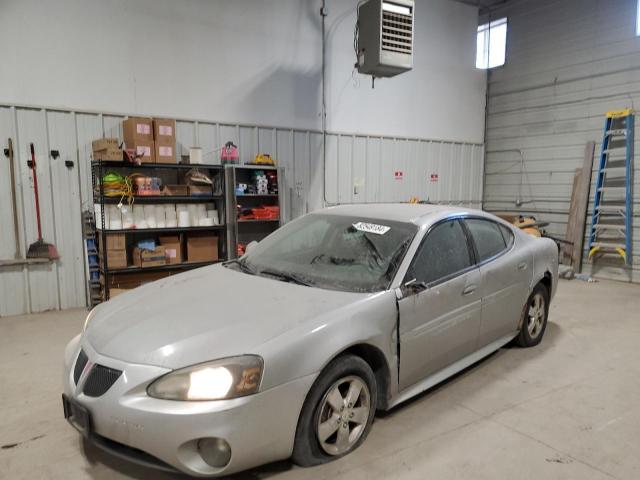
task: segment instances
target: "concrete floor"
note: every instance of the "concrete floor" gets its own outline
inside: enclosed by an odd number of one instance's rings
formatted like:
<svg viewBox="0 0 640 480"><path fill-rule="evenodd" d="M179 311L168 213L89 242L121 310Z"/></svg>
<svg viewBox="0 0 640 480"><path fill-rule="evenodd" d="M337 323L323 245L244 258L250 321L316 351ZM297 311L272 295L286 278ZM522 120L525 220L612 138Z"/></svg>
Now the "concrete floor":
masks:
<svg viewBox="0 0 640 480"><path fill-rule="evenodd" d="M551 310L549 326L541 346L531 349L504 348L437 388L390 412L377 417L371 434L364 446L344 459L313 469L301 469L283 461L233 477L239 479L427 479L606 479L640 479L640 287L612 282L586 283L575 280L562 282ZM77 310L0 319L0 479L161 479L180 478L133 466L84 446L75 431L63 421L60 402L63 345L81 328L86 311Z"/></svg>

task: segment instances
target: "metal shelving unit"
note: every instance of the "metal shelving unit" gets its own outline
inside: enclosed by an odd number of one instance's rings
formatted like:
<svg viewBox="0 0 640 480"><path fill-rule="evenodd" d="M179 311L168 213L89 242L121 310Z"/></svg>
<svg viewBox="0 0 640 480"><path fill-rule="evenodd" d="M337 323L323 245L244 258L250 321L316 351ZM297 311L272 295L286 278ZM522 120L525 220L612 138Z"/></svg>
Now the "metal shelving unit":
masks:
<svg viewBox="0 0 640 480"><path fill-rule="evenodd" d="M141 204L173 203L212 203L218 200L223 200L224 196L220 195L204 196L199 195L195 196L183 196L167 195L165 196L138 196L135 198L135 202ZM117 204L120 202L120 198L106 197L104 200L104 204ZM100 195L94 198L94 202L99 199Z"/></svg>
<svg viewBox="0 0 640 480"><path fill-rule="evenodd" d="M107 229L107 233L177 233L202 232L221 230L226 230L226 225L213 225L215 226L197 227L184 227L156 228L134 229Z"/></svg>
<svg viewBox="0 0 640 480"><path fill-rule="evenodd" d="M95 220L99 224L97 234L101 239L104 250L101 254L98 267L104 291L103 296L105 301L110 298L110 276L115 275L125 275L131 273L154 272L166 272L170 274L176 271L185 271L221 262L228 258L227 250L228 240L228 223L225 218L228 209L226 203L225 172L223 166L211 164L146 164L136 165L124 162L100 161L91 161L91 169L94 205L99 203L101 210L100 218ZM132 229L108 229L105 223L105 206L121 203L121 197L105 197L103 185L101 181L107 171L123 171L127 174L137 172L151 174L164 171L176 176L185 171L195 169L208 172L212 179L218 177L214 184L214 195L175 196L171 195L161 196L134 196L133 204L210 203L214 203L219 214L220 225L201 227L183 227ZM218 252L219 260L204 262L186 262L147 267L130 266L121 268L109 268L107 264L107 235L114 234L136 235L169 233L186 234L196 232L218 232Z"/></svg>
<svg viewBox="0 0 640 480"><path fill-rule="evenodd" d="M281 226L286 215L283 189L284 181L284 168L259 165L225 165L227 217L228 228L227 243L227 251L230 258L237 258L238 243L246 244L253 240L259 241ZM235 188L238 183L247 183L255 171L275 172L277 176L278 193L256 194L236 194ZM279 219L238 219L238 206L249 209L259 207L264 205L280 207Z"/></svg>

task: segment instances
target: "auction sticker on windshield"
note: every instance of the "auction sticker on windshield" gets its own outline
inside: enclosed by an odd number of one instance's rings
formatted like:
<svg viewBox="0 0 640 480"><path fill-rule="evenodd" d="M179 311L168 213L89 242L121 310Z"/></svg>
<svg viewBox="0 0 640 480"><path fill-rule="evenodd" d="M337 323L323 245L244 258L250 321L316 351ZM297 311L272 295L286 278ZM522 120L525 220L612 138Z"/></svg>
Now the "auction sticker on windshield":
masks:
<svg viewBox="0 0 640 480"><path fill-rule="evenodd" d="M389 231L392 228L388 226L362 222L358 222L352 225L356 229L367 233L371 233L379 235L383 235Z"/></svg>

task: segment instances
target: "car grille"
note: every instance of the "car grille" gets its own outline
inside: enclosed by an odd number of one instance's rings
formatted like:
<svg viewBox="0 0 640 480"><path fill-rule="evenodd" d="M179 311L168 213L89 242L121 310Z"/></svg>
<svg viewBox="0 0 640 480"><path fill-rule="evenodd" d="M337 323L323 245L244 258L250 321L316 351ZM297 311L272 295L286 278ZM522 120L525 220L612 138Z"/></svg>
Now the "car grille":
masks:
<svg viewBox="0 0 640 480"><path fill-rule="evenodd" d="M88 359L86 353L81 349L77 358L73 374L74 382L77 386L77 384L84 369L87 363Z"/></svg>
<svg viewBox="0 0 640 480"><path fill-rule="evenodd" d="M83 392L86 395L92 397L98 397L106 393L109 389L116 381L122 373L122 371L95 364L84 385Z"/></svg>

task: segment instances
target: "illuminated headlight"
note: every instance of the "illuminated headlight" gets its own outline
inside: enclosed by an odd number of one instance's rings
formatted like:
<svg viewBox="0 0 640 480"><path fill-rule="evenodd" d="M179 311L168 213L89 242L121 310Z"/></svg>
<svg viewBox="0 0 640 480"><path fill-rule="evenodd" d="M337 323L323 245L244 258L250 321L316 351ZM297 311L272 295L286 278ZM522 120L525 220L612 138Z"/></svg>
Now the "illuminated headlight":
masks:
<svg viewBox="0 0 640 480"><path fill-rule="evenodd" d="M263 368L263 361L261 357L253 355L244 355L246 356L233 357L200 364L171 372L157 379L148 387L147 392L149 396L160 399L187 401L200 401L229 399L253 394L259 391Z"/></svg>

